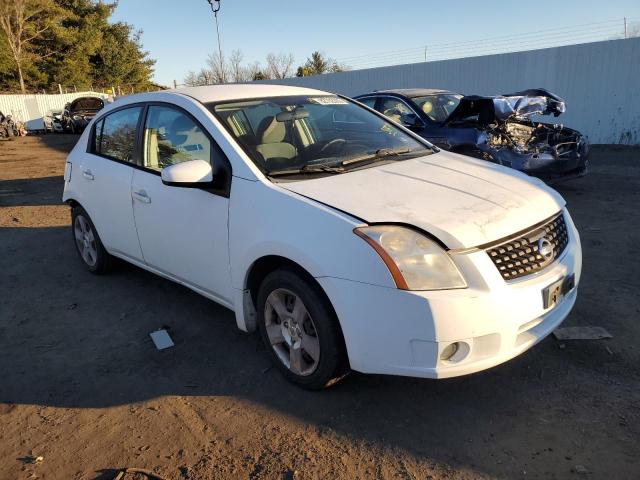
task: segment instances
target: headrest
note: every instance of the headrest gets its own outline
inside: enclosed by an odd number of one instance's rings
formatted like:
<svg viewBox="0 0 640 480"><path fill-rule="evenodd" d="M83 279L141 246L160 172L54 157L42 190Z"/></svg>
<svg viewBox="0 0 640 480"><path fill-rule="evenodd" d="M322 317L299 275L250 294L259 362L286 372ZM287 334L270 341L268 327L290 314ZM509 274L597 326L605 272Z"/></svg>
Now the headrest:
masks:
<svg viewBox="0 0 640 480"><path fill-rule="evenodd" d="M269 116L262 120L258 129L258 134L260 138L260 143L264 144L273 143L282 143L286 134L285 124L277 121L274 116Z"/></svg>

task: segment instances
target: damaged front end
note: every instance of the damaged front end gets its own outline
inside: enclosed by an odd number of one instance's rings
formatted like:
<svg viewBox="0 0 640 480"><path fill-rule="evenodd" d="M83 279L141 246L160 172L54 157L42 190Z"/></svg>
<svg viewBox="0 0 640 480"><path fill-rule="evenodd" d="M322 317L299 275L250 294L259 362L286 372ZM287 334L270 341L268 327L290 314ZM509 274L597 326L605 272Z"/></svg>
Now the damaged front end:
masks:
<svg viewBox="0 0 640 480"><path fill-rule="evenodd" d="M560 125L533 121L531 117L535 115L559 115L565 111L565 102L559 97L541 88L494 97L467 96L462 98L460 103L447 120L447 124L452 127L458 126L473 127L479 131L476 143L477 156L524 172L551 183L585 175L587 171L589 147L587 139L577 131Z"/></svg>

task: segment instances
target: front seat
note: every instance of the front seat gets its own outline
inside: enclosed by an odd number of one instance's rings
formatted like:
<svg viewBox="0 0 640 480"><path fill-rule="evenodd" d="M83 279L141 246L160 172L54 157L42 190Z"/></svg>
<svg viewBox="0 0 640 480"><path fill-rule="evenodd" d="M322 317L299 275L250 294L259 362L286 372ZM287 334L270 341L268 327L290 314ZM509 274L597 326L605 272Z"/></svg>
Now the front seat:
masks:
<svg viewBox="0 0 640 480"><path fill-rule="evenodd" d="M433 111L433 104L432 102L427 100L423 103L422 108L423 111L430 119L435 120L434 114Z"/></svg>
<svg viewBox="0 0 640 480"><path fill-rule="evenodd" d="M397 105L385 110L384 109L383 115L384 115L392 120L397 123L401 123L401 119L402 113L399 107Z"/></svg>
<svg viewBox="0 0 640 480"><path fill-rule="evenodd" d="M297 151L295 147L291 144L283 141L286 135L286 130L283 122L278 122L274 116L269 116L262 120L258 128L258 134L259 142L255 149L262 155L267 165L270 159L291 159L296 157Z"/></svg>

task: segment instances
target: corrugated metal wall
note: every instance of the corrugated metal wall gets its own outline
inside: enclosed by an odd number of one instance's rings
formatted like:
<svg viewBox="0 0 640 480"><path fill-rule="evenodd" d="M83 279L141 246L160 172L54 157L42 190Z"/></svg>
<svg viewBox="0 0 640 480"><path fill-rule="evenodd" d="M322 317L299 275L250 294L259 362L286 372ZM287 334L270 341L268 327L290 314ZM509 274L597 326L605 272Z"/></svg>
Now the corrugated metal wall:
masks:
<svg viewBox="0 0 640 480"><path fill-rule="evenodd" d="M78 92L75 93L51 95L47 94L23 95L0 95L0 111L7 115L12 115L14 119L25 122L28 129L39 129L43 128L42 123L40 120L47 111L53 109L63 109L65 104L81 96L94 96L102 98L107 98L106 94L95 92Z"/></svg>
<svg viewBox="0 0 640 480"><path fill-rule="evenodd" d="M640 38L633 38L503 54L378 68L267 82L304 86L345 94L350 96L386 88L429 87L448 89L467 94L491 95L531 88L543 87L563 97L567 103L567 112L556 120L587 134L593 143L640 144Z"/></svg>

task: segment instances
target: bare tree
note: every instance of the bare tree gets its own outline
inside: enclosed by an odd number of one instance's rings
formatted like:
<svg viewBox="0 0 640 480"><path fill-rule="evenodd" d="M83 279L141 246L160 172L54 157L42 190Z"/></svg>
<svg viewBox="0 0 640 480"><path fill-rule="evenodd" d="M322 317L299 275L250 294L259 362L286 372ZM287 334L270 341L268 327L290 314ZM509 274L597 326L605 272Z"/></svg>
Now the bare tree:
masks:
<svg viewBox="0 0 640 480"><path fill-rule="evenodd" d="M198 74L199 85L210 85L221 82L216 81L216 73L211 70L204 68L202 68Z"/></svg>
<svg viewBox="0 0 640 480"><path fill-rule="evenodd" d="M293 54L287 54L281 53L277 55L272 53L267 55L266 62L267 63L266 70L271 78L281 79L289 77L293 72L293 65L295 61Z"/></svg>
<svg viewBox="0 0 640 480"><path fill-rule="evenodd" d="M231 80L236 83L243 82L248 80L248 72L246 67L244 67L242 63L244 56L240 50L233 50L229 58L229 62L228 68L230 72Z"/></svg>
<svg viewBox="0 0 640 480"><path fill-rule="evenodd" d="M60 9L50 0L0 0L0 26L6 37L12 59L15 64L20 86L22 93L26 93L24 74L25 65L31 58L30 46L36 41L42 39L45 33L54 27L60 16Z"/></svg>
<svg viewBox="0 0 640 480"><path fill-rule="evenodd" d="M196 86L200 85L199 81L199 77L197 73L194 71L189 71L186 76L185 76L183 81L185 85L190 86Z"/></svg>
<svg viewBox="0 0 640 480"><path fill-rule="evenodd" d="M185 85L190 86L198 86L211 85L216 83L215 79L215 75L210 69L202 68L199 72L189 71L183 80Z"/></svg>
<svg viewBox="0 0 640 480"><path fill-rule="evenodd" d="M247 81L251 81L267 79L269 77L265 73L260 63L256 61L256 62L250 64L245 67Z"/></svg>
<svg viewBox="0 0 640 480"><path fill-rule="evenodd" d="M228 66L223 54L222 58L218 53L213 53L208 56L207 61L207 65L209 66L212 77L212 83L217 84L222 84L227 82L227 78L229 77Z"/></svg>

